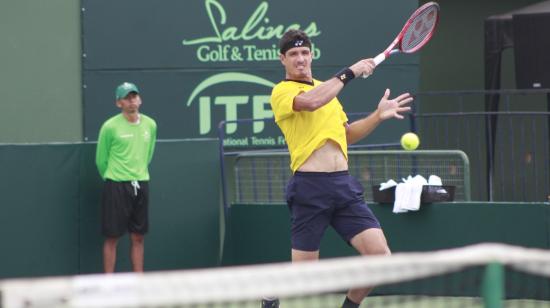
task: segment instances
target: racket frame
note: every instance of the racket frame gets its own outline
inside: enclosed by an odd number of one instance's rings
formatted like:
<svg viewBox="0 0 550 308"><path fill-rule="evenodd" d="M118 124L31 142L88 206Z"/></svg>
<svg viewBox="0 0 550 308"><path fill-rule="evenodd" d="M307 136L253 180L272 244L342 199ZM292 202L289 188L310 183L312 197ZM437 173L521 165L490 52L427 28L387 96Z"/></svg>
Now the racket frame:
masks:
<svg viewBox="0 0 550 308"><path fill-rule="evenodd" d="M439 21L439 5L435 2L428 2L417 9L409 18L398 35L387 48L373 59L377 66L391 55L397 53L403 52L404 53L413 53L421 48L430 40L434 33L436 28ZM407 31L413 24L413 22L417 16L424 12L427 8L434 6L437 8L436 20L434 24L433 28L423 40L422 42L410 50L406 51L402 50L401 46L402 40L404 35Z"/></svg>

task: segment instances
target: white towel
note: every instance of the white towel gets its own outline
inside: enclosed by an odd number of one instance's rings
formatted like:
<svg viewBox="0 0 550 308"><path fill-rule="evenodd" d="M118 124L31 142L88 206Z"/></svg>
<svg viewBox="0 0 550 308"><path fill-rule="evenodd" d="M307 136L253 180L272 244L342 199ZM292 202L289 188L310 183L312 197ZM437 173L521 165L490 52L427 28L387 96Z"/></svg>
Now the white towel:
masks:
<svg viewBox="0 0 550 308"><path fill-rule="evenodd" d="M392 179L391 179L384 183L381 183L380 186L379 191L381 191L395 186L398 184Z"/></svg>
<svg viewBox="0 0 550 308"><path fill-rule="evenodd" d="M428 185L441 186L442 186L442 181L440 177L435 175L430 175L428 181Z"/></svg>
<svg viewBox="0 0 550 308"><path fill-rule="evenodd" d="M406 184L407 183L400 183L396 186L395 193L395 198L394 202L393 213L403 213L408 211L404 209L403 209L402 205L404 201L404 200L408 198L408 188Z"/></svg>
<svg viewBox="0 0 550 308"><path fill-rule="evenodd" d="M409 211L415 211L419 210L422 190L423 185L428 184L425 178L417 174L414 178L410 176L407 179L403 179L404 183L398 184L395 191L395 198L393 212L396 213L401 213Z"/></svg>
<svg viewBox="0 0 550 308"><path fill-rule="evenodd" d="M420 206L421 196L423 184L418 182L414 182L408 183L407 182L409 192L408 196L409 198L404 203L402 207L407 210L414 211L415 211L419 210Z"/></svg>

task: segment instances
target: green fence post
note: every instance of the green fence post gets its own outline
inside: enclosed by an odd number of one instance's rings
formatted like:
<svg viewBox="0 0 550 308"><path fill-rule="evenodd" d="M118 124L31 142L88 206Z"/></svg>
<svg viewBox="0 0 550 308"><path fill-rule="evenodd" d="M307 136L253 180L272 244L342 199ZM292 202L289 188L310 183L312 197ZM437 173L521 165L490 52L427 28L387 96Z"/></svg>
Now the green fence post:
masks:
<svg viewBox="0 0 550 308"><path fill-rule="evenodd" d="M504 303L502 303L504 296L504 270L502 264L498 263L491 263L486 266L484 276L482 287L482 295L485 308L502 308Z"/></svg>

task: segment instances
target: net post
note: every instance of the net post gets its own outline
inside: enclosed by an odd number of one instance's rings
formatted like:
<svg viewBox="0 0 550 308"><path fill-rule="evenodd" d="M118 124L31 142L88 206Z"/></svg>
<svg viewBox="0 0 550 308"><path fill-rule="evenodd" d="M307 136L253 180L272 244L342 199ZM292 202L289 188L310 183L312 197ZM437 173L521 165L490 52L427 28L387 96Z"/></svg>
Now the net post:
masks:
<svg viewBox="0 0 550 308"><path fill-rule="evenodd" d="M505 295L504 286L504 269L502 264L495 262L488 264L485 268L482 286L482 295L485 308L503 308L503 299Z"/></svg>

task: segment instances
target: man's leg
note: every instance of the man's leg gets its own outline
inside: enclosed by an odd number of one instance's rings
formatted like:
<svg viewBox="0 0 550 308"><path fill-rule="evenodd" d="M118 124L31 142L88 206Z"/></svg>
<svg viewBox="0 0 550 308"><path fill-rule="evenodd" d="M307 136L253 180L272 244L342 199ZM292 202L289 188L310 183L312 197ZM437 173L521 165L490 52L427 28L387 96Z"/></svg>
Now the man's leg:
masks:
<svg viewBox="0 0 550 308"><path fill-rule="evenodd" d="M105 239L103 247L103 254L104 272L107 273L113 273L115 269L116 259L116 254L118 238L109 237Z"/></svg>
<svg viewBox="0 0 550 308"><path fill-rule="evenodd" d="M294 249L293 248L291 252L292 256L292 262L309 261L314 260L318 260L319 258L319 251L306 251Z"/></svg>
<svg viewBox="0 0 550 308"><path fill-rule="evenodd" d="M131 258L133 270L135 272L143 272L144 254L144 235L137 233L130 233L131 241Z"/></svg>
<svg viewBox="0 0 550 308"><path fill-rule="evenodd" d="M264 297L261 302L261 308L279 308L279 304L280 304L278 299L273 297Z"/></svg>
<svg viewBox="0 0 550 308"><path fill-rule="evenodd" d="M365 230L353 237L350 242L353 247L362 255L390 255L391 253L387 243L386 239L382 230L377 228L372 228ZM373 287L365 287L367 288L353 289L348 292L346 301L349 302L347 307L353 307L353 302L357 305L369 294ZM343 307L346 308L345 304Z"/></svg>
<svg viewBox="0 0 550 308"><path fill-rule="evenodd" d="M305 261L318 260L319 258L319 251L304 251L300 250L292 249L291 253L292 255L292 262L298 262ZM279 306L279 301L277 298L265 297L262 301L262 308L278 308Z"/></svg>

